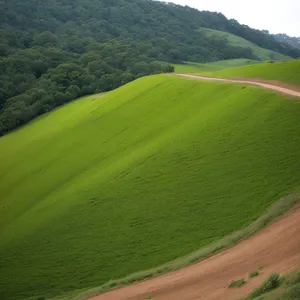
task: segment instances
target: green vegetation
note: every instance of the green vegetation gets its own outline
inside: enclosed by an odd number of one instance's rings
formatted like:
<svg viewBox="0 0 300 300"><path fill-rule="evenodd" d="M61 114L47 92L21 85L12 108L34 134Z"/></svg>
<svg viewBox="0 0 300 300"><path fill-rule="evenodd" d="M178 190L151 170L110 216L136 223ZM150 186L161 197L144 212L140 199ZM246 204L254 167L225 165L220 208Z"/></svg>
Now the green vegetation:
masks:
<svg viewBox="0 0 300 300"><path fill-rule="evenodd" d="M276 274L271 275L262 285L261 287L257 289L248 296L245 300L251 299L260 300L296 300L300 299L300 270L298 269L285 276L278 279L278 275Z"/></svg>
<svg viewBox="0 0 300 300"><path fill-rule="evenodd" d="M290 44L292 47L300 49L300 37L291 37L285 34L276 34L275 37L278 41Z"/></svg>
<svg viewBox="0 0 300 300"><path fill-rule="evenodd" d="M296 85L300 85L300 60L291 60L293 61L281 62L267 63L263 63L231 68L226 69L214 72L201 73L210 76L229 78L250 78L272 80L276 80Z"/></svg>
<svg viewBox="0 0 300 300"><path fill-rule="evenodd" d="M211 72L225 69L231 67L240 66L257 63L258 61L246 59L232 59L230 60L226 60L208 63L203 63L189 62L178 64L173 64L175 68L175 72L178 73L192 73L207 72Z"/></svg>
<svg viewBox="0 0 300 300"><path fill-rule="evenodd" d="M180 63L185 61L206 62L237 58L258 59L253 49L231 43L225 37L212 37L196 30L203 27L226 31L243 38L261 47L295 58L300 57L300 50L282 42L278 42L276 38L264 32L241 25L236 20L229 20L223 15L156 1L140 0L78 0L73 2L56 0L46 1L22 0L1 1L0 36L0 135L18 127L40 115L81 96L112 90L142 76L159 73L172 72L174 68L168 63Z"/></svg>
<svg viewBox="0 0 300 300"><path fill-rule="evenodd" d="M228 286L228 288L237 288L242 286L247 282L243 279L239 279L239 280L232 281Z"/></svg>
<svg viewBox="0 0 300 300"><path fill-rule="evenodd" d="M209 38L223 38L227 40L230 45L247 49L250 49L257 60L287 60L291 59L291 58L285 55L269 50L260 47L239 36L237 36L228 32L221 31L207 28L200 28L199 31Z"/></svg>
<svg viewBox="0 0 300 300"><path fill-rule="evenodd" d="M298 177L300 154L300 144L298 136L300 104L259 88L217 83L201 82L161 75L140 79L105 95L88 97L65 106L0 139L0 215L0 290L6 300L37 296L50 297L58 294L88 289L139 271L155 267L203 247L254 221L282 196L300 188ZM208 253L217 252L224 246L220 245ZM272 216L268 216L258 226L263 226ZM239 240L241 236L237 235L229 241ZM146 273L143 278L154 276Z"/></svg>
<svg viewBox="0 0 300 300"><path fill-rule="evenodd" d="M280 275L276 273L272 273L261 285L261 286L254 290L246 299L247 300L249 300L254 299L279 287L279 281Z"/></svg>
<svg viewBox="0 0 300 300"><path fill-rule="evenodd" d="M251 271L248 276L249 278L250 279L251 279L258 276L259 274L259 272L257 271Z"/></svg>
<svg viewBox="0 0 300 300"><path fill-rule="evenodd" d="M300 283L300 269L296 269L296 270L285 276L281 279L281 285L286 288L288 288L297 284Z"/></svg>
<svg viewBox="0 0 300 300"><path fill-rule="evenodd" d="M186 256L182 257L153 269L148 270L132 274L122 279L111 281L99 287L84 291L76 296L73 300L84 300L88 298L105 292L117 286L123 286L158 275L187 266L200 260L206 258L223 250L224 248L229 247L235 244L239 241L250 236L262 228L274 219L290 209L299 199L300 193L294 193L282 198L271 207L268 212L260 217L248 226L216 242L212 243L208 246L194 252ZM56 300L65 300L71 297L63 297ZM76 295L75 291L74 295Z"/></svg>

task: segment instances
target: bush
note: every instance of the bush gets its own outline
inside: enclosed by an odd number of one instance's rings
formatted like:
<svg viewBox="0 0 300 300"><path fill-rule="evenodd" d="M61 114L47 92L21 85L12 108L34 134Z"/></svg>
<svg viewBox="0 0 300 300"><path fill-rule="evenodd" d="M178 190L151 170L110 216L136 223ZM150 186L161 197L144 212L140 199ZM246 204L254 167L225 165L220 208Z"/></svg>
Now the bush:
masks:
<svg viewBox="0 0 300 300"><path fill-rule="evenodd" d="M228 288L235 288L240 287L246 283L247 282L243 279L238 279L240 280L232 281L228 286Z"/></svg>
<svg viewBox="0 0 300 300"><path fill-rule="evenodd" d="M279 286L279 281L280 275L276 273L272 273L261 285L261 286L253 291L246 299L248 300L253 299L262 295L270 291L271 291Z"/></svg>
<svg viewBox="0 0 300 300"><path fill-rule="evenodd" d="M259 275L259 272L257 271L253 271L249 273L249 277L250 279L255 277Z"/></svg>

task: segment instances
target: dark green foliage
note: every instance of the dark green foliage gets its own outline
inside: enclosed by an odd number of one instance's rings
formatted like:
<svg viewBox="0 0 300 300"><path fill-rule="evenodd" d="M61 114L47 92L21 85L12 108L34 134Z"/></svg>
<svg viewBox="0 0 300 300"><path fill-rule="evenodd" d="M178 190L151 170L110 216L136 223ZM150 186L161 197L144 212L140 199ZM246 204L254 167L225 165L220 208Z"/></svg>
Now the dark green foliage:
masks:
<svg viewBox="0 0 300 300"><path fill-rule="evenodd" d="M291 37L285 34L276 34L275 37L278 41L290 44L292 46L295 48L296 48L300 49L300 37Z"/></svg>
<svg viewBox="0 0 300 300"><path fill-rule="evenodd" d="M228 286L228 288L237 288L242 286L247 282L243 279L239 279L239 280L232 281Z"/></svg>
<svg viewBox="0 0 300 300"><path fill-rule="evenodd" d="M272 273L261 285L261 286L256 289L246 298L247 300L254 299L266 293L275 289L279 286L279 281L280 275L276 273Z"/></svg>
<svg viewBox="0 0 300 300"><path fill-rule="evenodd" d="M222 14L203 12L190 8L153 1L141 0L116 0L112 1L102 0L89 0L65 1L53 0L44 2L36 1L6 0L1 2L0 37L0 135L27 122L37 116L67 102L79 96L111 90L144 75L175 71L171 65L159 63L163 61L171 63L186 61L210 61L243 57L251 59L256 58L250 49L230 45L226 38L210 38L197 31L201 26L231 32L263 47L294 57L300 57L300 52L292 47L278 42L270 35L241 25L233 20L227 20Z"/></svg>

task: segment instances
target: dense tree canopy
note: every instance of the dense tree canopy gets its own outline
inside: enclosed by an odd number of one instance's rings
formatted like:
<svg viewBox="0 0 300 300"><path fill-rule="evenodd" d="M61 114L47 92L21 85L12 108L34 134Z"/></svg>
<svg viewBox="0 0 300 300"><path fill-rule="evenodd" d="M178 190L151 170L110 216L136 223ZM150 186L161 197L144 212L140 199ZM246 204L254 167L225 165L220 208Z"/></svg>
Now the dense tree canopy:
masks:
<svg viewBox="0 0 300 300"><path fill-rule="evenodd" d="M243 37L260 46L294 57L300 56L300 51L287 44L278 41L271 35L239 24L234 20L227 20L221 13L201 12L192 8L148 0L50 0L46 1L28 0L1 0L0 6L0 135L32 119L36 116L48 111L77 97L97 92L108 91L142 76L157 73L174 71L171 62L190 61L210 61L243 57L256 59L251 50L233 46L224 38L212 39L203 35L196 30L200 27L207 27L227 31Z"/></svg>
<svg viewBox="0 0 300 300"><path fill-rule="evenodd" d="M300 49L300 37L291 37L285 34L276 34L275 37L278 41L287 43L291 45L292 47Z"/></svg>

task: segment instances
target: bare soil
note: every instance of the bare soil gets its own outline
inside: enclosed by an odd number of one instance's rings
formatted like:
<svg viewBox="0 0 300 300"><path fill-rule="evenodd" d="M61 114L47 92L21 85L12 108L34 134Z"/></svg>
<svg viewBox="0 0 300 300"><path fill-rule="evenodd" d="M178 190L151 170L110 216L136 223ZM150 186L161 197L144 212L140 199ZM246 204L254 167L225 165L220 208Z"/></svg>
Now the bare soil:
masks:
<svg viewBox="0 0 300 300"><path fill-rule="evenodd" d="M242 241L233 247L229 248L218 254L185 268L154 278L131 285L119 288L92 298L94 300L143 300L147 299L160 300L218 300L222 299L227 300L235 300L245 296L259 285L270 273L275 272L284 274L300 266L300 206L299 203L293 209L251 237ZM233 280L240 279L244 277L247 282L244 286L234 289L229 289L228 284ZM259 276L252 279L248 280L248 276L249 272L256 270L260 264L264 267Z"/></svg>
<svg viewBox="0 0 300 300"><path fill-rule="evenodd" d="M255 79L245 79L235 78L231 79L225 78L221 78L207 77L194 75L182 74L173 74L176 76L184 77L186 78L200 80L212 81L227 82L259 86L266 89L272 90L284 95L288 95L294 97L300 97L300 86L293 85L285 83L278 81L267 80Z"/></svg>

